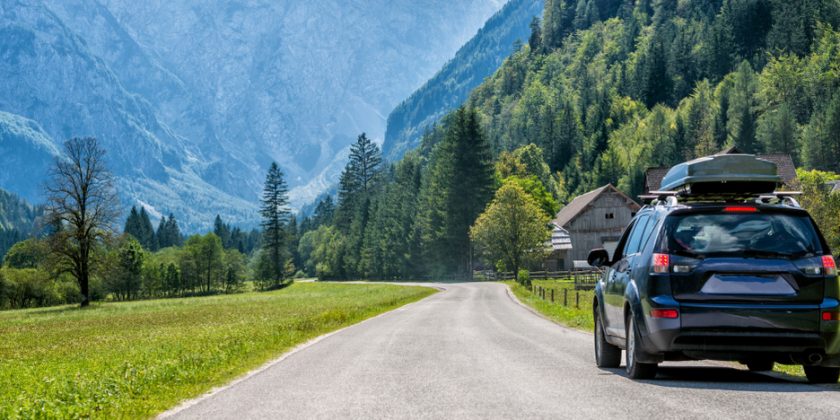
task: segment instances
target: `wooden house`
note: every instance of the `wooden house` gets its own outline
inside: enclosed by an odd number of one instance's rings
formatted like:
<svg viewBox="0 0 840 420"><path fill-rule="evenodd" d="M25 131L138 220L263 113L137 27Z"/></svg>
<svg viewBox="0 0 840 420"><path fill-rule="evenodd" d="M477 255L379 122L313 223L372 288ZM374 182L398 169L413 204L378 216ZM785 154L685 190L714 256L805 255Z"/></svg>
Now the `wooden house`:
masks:
<svg viewBox="0 0 840 420"><path fill-rule="evenodd" d="M605 248L612 254L621 234L640 208L639 204L610 184L577 197L560 210L552 222L551 253L545 264L546 271L569 270L574 269L576 261L585 261L593 248Z"/></svg>

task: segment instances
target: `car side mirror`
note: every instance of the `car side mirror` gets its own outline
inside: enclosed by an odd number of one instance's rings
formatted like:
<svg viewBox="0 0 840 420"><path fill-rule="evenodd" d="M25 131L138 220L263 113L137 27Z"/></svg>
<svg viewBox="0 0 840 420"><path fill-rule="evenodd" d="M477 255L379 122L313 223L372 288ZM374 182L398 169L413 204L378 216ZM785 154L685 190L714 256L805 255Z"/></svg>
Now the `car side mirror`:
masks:
<svg viewBox="0 0 840 420"><path fill-rule="evenodd" d="M599 268L610 265L609 256L608 252L602 248L598 248L590 251L587 261L590 266Z"/></svg>

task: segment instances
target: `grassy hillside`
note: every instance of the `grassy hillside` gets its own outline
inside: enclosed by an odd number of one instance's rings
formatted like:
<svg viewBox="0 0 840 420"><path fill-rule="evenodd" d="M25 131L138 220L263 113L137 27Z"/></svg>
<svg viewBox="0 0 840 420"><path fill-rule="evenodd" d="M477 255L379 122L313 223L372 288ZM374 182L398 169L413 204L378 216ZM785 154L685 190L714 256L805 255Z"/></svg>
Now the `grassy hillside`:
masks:
<svg viewBox="0 0 840 420"><path fill-rule="evenodd" d="M0 312L0 418L81 418L148 417L176 405L180 400L196 396L249 370L307 340L432 294L434 289L383 285L314 284L295 284L281 291L197 298L101 304L85 310L70 307Z"/></svg>

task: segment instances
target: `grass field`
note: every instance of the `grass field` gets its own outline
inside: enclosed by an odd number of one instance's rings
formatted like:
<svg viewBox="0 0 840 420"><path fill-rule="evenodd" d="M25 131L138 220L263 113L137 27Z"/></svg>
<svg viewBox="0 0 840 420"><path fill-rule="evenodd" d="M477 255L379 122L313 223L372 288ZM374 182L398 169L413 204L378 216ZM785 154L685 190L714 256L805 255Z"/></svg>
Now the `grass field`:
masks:
<svg viewBox="0 0 840 420"><path fill-rule="evenodd" d="M534 280L532 285L542 287L549 291L555 288L555 302L551 303L549 297L550 291L545 300L513 281L505 281L504 283L509 285L518 299L549 318L569 327L591 332L594 328L592 305L594 291L580 291L580 308L575 307L575 293L574 286L571 280ZM775 371L795 376L804 377L804 371L800 365L782 365L777 363L774 368ZM568 306L562 306L563 289L568 290Z"/></svg>
<svg viewBox="0 0 840 420"><path fill-rule="evenodd" d="M85 310L69 307L0 312L0 418L125 418L150 417L175 405L181 400L199 395L252 369L307 340L430 295L435 292L431 288L378 285L300 283L279 291L195 298L96 304Z"/></svg>
<svg viewBox="0 0 840 420"><path fill-rule="evenodd" d="M513 281L503 282L510 286L518 299L524 303L532 307L542 314L564 325L581 330L592 331L593 327L592 299L594 295L594 291L575 291L573 282L569 280L533 280L532 284L546 289L546 299L544 300L524 287ZM553 288L555 292L555 302L550 302L550 292ZM564 290L567 290L567 306L563 305ZM576 297L579 293L579 308L576 304Z"/></svg>

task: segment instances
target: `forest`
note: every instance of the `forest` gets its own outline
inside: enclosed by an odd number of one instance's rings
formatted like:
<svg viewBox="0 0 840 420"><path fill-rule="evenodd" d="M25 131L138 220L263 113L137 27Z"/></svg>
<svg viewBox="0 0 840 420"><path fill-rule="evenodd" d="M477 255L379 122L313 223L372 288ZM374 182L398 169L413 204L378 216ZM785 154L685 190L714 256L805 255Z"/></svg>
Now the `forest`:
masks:
<svg viewBox="0 0 840 420"><path fill-rule="evenodd" d="M548 0L542 19L535 19L529 39L471 94L464 107L450 114L424 136L420 148L387 168L377 158L370 160L381 174L373 188L356 189L348 181L364 160L348 163L337 205L328 200L321 202L302 235L299 253L307 274L328 278L380 278L469 277L471 268L492 268L516 271L510 260L469 231L494 196L501 202L503 185L518 184L518 190L548 214L575 196L610 182L634 197L642 192L644 170L649 167L667 166L734 146L746 153L789 153L800 168L800 187L808 193L802 202L812 211L835 249L840 245L837 198L826 186L840 171L840 35L840 4L834 1L727 0L693 1Z"/></svg>

